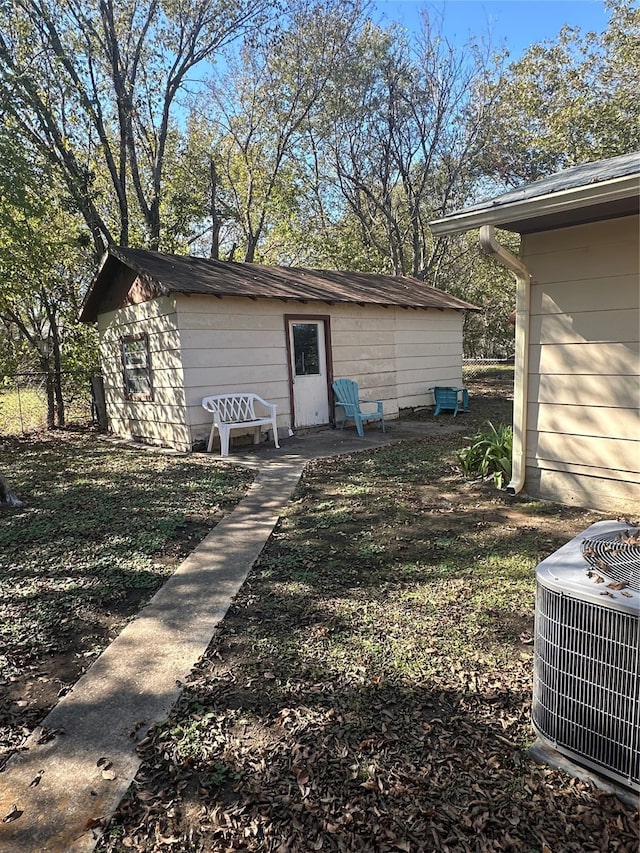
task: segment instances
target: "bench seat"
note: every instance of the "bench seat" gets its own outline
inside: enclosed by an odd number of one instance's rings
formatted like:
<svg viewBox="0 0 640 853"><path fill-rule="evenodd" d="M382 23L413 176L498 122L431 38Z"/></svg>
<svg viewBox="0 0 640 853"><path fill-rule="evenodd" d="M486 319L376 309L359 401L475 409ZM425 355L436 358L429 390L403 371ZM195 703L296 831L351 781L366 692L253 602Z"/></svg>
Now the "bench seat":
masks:
<svg viewBox="0 0 640 853"><path fill-rule="evenodd" d="M207 396L202 399L202 407L214 417L207 448L207 452L211 452L216 428L220 434L221 456L225 457L229 455L230 432L234 429L254 430L254 444L260 444L262 427L270 427L273 431L275 447L279 449L278 435L276 421L276 405L268 402L258 395L253 393L232 393L228 394ZM256 402L269 413L263 416L256 414L255 407Z"/></svg>

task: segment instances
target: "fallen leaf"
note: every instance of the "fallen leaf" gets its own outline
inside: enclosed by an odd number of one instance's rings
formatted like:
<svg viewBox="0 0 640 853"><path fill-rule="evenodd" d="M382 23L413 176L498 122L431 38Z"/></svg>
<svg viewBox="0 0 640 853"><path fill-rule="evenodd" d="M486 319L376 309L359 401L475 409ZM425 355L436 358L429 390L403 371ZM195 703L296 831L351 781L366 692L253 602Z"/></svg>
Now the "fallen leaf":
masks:
<svg viewBox="0 0 640 853"><path fill-rule="evenodd" d="M157 794L155 792L145 789L136 791L136 796L139 800L143 802L147 802L157 797Z"/></svg>
<svg viewBox="0 0 640 853"><path fill-rule="evenodd" d="M21 817L23 813L23 810L18 809L18 805L14 803L8 813L3 817L2 822L7 823L14 821Z"/></svg>
<svg viewBox="0 0 640 853"><path fill-rule="evenodd" d="M41 769L38 773L32 780L29 784L29 787L35 787L39 784L44 773L44 769Z"/></svg>
<svg viewBox="0 0 640 853"><path fill-rule="evenodd" d="M48 729L45 727L43 727L37 739L36 743L39 745L46 743L54 739L57 734L64 734L65 732L64 728L54 729Z"/></svg>

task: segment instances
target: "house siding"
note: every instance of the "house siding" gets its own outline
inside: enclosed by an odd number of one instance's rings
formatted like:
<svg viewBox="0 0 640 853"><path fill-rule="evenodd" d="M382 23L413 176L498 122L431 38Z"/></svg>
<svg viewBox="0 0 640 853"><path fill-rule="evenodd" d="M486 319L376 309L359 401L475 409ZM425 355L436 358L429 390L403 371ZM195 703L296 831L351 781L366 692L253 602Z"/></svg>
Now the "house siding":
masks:
<svg viewBox="0 0 640 853"><path fill-rule="evenodd" d="M191 441L185 413L184 378L182 364L180 333L178 329L175 302L172 298L163 297L100 314L98 319L99 349L110 431L122 437L162 445L167 445L183 451L191 450ZM120 350L121 337L143 333L148 334L154 399L146 401L129 400L125 398Z"/></svg>
<svg viewBox="0 0 640 853"><path fill-rule="evenodd" d="M463 316L460 312L446 311L420 312L397 309L396 314L396 351L398 404L400 409L434 404L433 392L429 390L435 386L462 386Z"/></svg>
<svg viewBox="0 0 640 853"><path fill-rule="evenodd" d="M462 384L462 312L450 310L411 310L373 306L312 304L231 298L217 299L204 296L176 295L176 301L188 426L194 443L206 438L211 422L201 406L202 396L252 390L277 405L278 427L284 431L292 423L287 357L285 315L329 317L331 332L333 378L348 377L358 381L363 398L383 399L386 418L398 417L399 409L431 405L434 399L428 388L436 384Z"/></svg>
<svg viewBox="0 0 640 853"><path fill-rule="evenodd" d="M201 406L202 398L209 395L240 392L252 392L277 405L277 423L282 428L289 423L289 396L286 345L283 320L283 305L270 300L253 300L234 298L217 299L205 296L187 296L177 294L176 301L181 332L187 420L193 445L207 438L211 425L211 419ZM234 437L240 434L234 430Z"/></svg>
<svg viewBox="0 0 640 853"><path fill-rule="evenodd" d="M617 513L632 514L640 512L640 336L639 249L640 217L633 216L523 236L522 257L532 276L528 392L526 491L533 496Z"/></svg>

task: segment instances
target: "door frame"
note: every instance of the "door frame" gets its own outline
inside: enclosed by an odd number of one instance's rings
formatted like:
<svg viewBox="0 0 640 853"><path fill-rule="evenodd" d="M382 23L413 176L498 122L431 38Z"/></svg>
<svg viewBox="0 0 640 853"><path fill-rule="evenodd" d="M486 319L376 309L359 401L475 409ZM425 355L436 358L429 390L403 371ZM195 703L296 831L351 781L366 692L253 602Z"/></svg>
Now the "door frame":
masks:
<svg viewBox="0 0 640 853"><path fill-rule="evenodd" d="M329 413L329 422L331 426L335 426L334 401L332 388L333 376L333 365L331 339L330 315L316 314L284 314L284 324L287 358L287 364L291 422L291 429L295 428L296 417L294 395L294 380L290 334L290 323L295 322L315 322L322 321L324 325L324 335L326 370L327 394Z"/></svg>

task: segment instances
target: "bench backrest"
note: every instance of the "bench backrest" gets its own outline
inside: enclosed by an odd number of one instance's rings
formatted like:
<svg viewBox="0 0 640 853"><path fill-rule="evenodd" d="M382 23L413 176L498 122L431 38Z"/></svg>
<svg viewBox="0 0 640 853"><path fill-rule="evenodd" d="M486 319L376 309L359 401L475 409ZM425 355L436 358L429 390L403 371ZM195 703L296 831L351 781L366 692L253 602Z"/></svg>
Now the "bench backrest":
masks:
<svg viewBox="0 0 640 853"><path fill-rule="evenodd" d="M255 399L261 400L261 398L254 394L245 394L242 395L230 394L206 397L201 401L204 408L213 413L216 420L223 423L239 423L257 420L256 419L254 404Z"/></svg>

